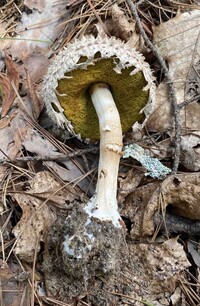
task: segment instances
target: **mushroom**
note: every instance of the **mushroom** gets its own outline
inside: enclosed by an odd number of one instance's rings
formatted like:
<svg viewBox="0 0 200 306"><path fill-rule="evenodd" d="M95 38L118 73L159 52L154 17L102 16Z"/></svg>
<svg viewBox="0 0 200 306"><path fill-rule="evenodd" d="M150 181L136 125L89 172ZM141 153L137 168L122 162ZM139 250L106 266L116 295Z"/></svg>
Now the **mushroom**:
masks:
<svg viewBox="0 0 200 306"><path fill-rule="evenodd" d="M105 221L111 221L115 227L121 227L122 222L118 210L117 199L116 201L118 171L120 158L122 154L122 134L130 129L135 122L142 122L144 125L145 119L152 108L155 92L155 87L151 71L148 64L144 61L144 57L134 49L129 47L121 41L114 38L86 36L69 44L64 50L59 53L49 69L44 81L44 98L48 114L58 126L64 129L68 129L72 134L87 141L100 139L100 155L98 171L98 179L95 193L86 206L85 210L89 216Z"/></svg>
<svg viewBox="0 0 200 306"><path fill-rule="evenodd" d="M48 114L60 128L67 129L71 133L86 141L92 140L97 141L100 137L100 153L96 191L94 195L86 205L74 202L74 207L66 219L59 221L49 229L44 242L45 247L44 252L45 287L50 296L56 296L58 291L63 293L63 300L68 301L89 291L93 291L96 296L96 288L101 288L96 283L103 275L113 283L112 275L116 273L121 265L122 251L124 247L124 232L122 228L123 223L119 213L116 197L119 162L122 154L122 134L130 129L134 123L140 122L142 127L153 105L155 88L151 71L141 54L129 47L121 41L114 38L87 36L73 42L60 52L50 67L44 81L44 98Z"/></svg>

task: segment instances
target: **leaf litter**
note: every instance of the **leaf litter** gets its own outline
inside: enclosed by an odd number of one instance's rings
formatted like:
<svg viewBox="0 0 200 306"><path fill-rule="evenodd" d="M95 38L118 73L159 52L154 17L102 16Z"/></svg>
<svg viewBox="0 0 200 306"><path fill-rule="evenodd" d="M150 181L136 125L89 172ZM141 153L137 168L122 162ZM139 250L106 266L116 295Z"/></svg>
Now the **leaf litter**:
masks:
<svg viewBox="0 0 200 306"><path fill-rule="evenodd" d="M200 17L199 10L195 10L189 13L178 14L178 15L167 22L154 28L154 43L158 48L161 54L168 64L169 68L169 73L174 83L177 101L178 105L190 98L194 96L194 101L182 108L180 113L181 135L181 161L185 167L193 171L199 171L199 151L197 147L199 144L199 131L200 127L199 123L200 109L197 96L196 100L195 98L199 93L199 79L198 66L200 50L200 38L199 34L200 28ZM171 107L169 103L167 87L165 80L159 84L157 91L157 105L155 110L148 122L148 130L156 132L162 132L164 131L170 135L173 135L173 124L171 112Z"/></svg>
<svg viewBox="0 0 200 306"><path fill-rule="evenodd" d="M87 154L81 158L59 162L55 161L34 162L34 156L51 157L67 151L67 146L45 133L35 122L41 113L43 106L41 98L42 79L53 53L48 47L53 45L57 50L74 36L78 37L82 33L101 31L106 27L108 31L146 54L147 59L151 56L135 26L135 22L123 1L110 7L107 1L95 2L93 10L87 1L68 3L72 10L63 13L64 3L55 5L50 1L28 1L23 2L31 11L29 15L24 10L16 28L17 39L5 44L12 59L6 54L6 61L0 77L2 105L0 127L0 159L7 162L1 163L0 178L2 189L1 211L4 215L7 210L13 210L12 221L8 216L8 229L1 238L3 244L1 265L2 269L1 280L11 281L1 286L3 300L5 305L19 305L23 299L22 295L29 299L27 292L30 288L27 278L21 283L14 278L16 271L12 263L13 258L19 274L29 270L42 271L43 280L33 275L32 284L38 285L32 289L32 306L38 302L40 306L49 302L54 305L61 303L74 305L74 301L66 301L63 296L47 297L48 288L44 288L45 274L42 270L42 262L41 255L47 241L46 233L66 218L73 207L77 207L92 190L95 182L94 172L97 156ZM184 250L177 235L169 236L168 232L159 232L159 226L155 221L158 214L163 217L162 222L167 213L182 217L187 220L199 220L199 140L198 101L194 101L181 110L181 156L180 173L168 176L161 182L152 178L145 177L143 168L135 161L128 159L121 162L118 197L121 215L127 218L129 225L129 233L121 254L124 259L119 268L121 272L120 279L111 279L108 283L104 280L96 281L95 286L103 286L111 305L164 305L181 303L185 305L192 300L199 302L190 284L193 280L186 274L187 268L191 265L186 256L189 252L197 265L199 261L199 249L194 247L186 238L184 242L189 244ZM149 5L141 4L142 20L149 35L153 34L154 43L159 49L169 65L169 71L174 81L178 102L181 103L199 93L198 57L199 53L199 12L192 10L188 13L180 13L172 18L166 15L171 7L161 7L157 1ZM168 139L147 135L144 130L139 137L139 145L150 151L152 157L160 158L170 169L173 150L171 141L173 129L165 84L163 80L157 88L158 106L147 125L149 133L166 133ZM80 298L80 305L85 305L86 301L96 299L91 293L85 293ZM25 163L14 164L15 157L32 156L33 160ZM83 145L72 139L67 141L72 153L75 148ZM51 278L62 287L65 281L55 273ZM157 17L165 19L160 25L152 27L152 23ZM100 17L101 22L96 20L94 10ZM6 33L5 20L1 29ZM118 296L111 292L117 287ZM23 284L22 289L18 289L18 284ZM17 293L10 294L10 288ZM72 23L76 28L70 30ZM11 237L15 235L14 245ZM192 239L199 240L191 234ZM65 38L61 33L67 33Z"/></svg>

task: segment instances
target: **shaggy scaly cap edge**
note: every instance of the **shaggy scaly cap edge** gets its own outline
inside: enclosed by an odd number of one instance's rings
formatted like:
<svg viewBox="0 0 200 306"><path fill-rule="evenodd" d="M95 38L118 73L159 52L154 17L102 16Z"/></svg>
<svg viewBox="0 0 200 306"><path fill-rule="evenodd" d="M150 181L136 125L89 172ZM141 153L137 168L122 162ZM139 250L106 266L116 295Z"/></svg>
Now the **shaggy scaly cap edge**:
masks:
<svg viewBox="0 0 200 306"><path fill-rule="evenodd" d="M48 71L44 79L43 94L44 100L48 114L58 126L64 129L66 128L72 135L81 136L76 134L70 121L68 121L63 112L64 111L59 102L56 95L56 89L58 85L58 81L61 79L66 78L65 73L69 72L76 69L86 69L87 66L95 63L94 55L99 51L102 59L107 59L115 56L118 60L118 62L113 70L120 75L122 69L133 67L133 69L130 75L133 75L141 70L147 83L143 90L149 90L149 100L146 106L141 112L144 112L146 118L140 127L144 126L149 114L152 112L155 99L155 89L154 78L148 63L145 61L144 56L134 49L129 47L122 41L113 37L110 38L106 37L83 36L82 38L76 39L61 51L60 51L55 59L48 69ZM77 63L81 57L88 57L85 62ZM57 107L58 111L55 111L51 104L52 102Z"/></svg>

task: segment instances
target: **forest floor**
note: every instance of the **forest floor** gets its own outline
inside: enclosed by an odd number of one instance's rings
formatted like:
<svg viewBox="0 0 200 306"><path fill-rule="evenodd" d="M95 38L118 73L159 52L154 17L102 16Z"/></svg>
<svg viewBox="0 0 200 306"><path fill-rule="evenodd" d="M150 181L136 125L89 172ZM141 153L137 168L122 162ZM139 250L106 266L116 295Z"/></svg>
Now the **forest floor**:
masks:
<svg viewBox="0 0 200 306"><path fill-rule="evenodd" d="M1 108L0 131L0 277L0 296L1 306L44 306L49 305L76 306L115 306L136 305L160 306L164 305L177 306L200 305L200 104L200 2L191 0L170 1L92 0L10 0L0 0L0 98ZM140 151L120 160L117 195L118 209L125 226L123 234L116 234L111 225L97 225L92 233L98 241L104 241L99 254L89 255L89 262L76 260L69 266L64 254L63 245L67 238L84 231L86 223L83 207L94 194L97 180L99 153L99 143L82 141L56 125L47 111L48 106L44 96L44 80L50 66L64 48L88 35L95 37L120 39L131 50L137 50L149 65L156 85L154 106L141 129L135 124L123 137L123 151L127 153L125 146L135 145ZM100 265L111 272L99 273ZM111 269L113 253L115 256L115 267ZM147 164L147 158L153 165L151 170ZM160 169L166 169L166 173L159 175Z"/></svg>

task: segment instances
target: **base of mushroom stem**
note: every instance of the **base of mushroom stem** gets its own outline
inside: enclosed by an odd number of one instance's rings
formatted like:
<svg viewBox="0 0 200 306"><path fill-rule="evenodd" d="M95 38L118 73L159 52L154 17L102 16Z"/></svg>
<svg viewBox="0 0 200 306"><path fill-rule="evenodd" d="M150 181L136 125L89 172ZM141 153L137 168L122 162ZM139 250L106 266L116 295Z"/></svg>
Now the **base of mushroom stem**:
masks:
<svg viewBox="0 0 200 306"><path fill-rule="evenodd" d="M48 236L45 242L44 263L44 270L47 276L52 274L54 270L59 271L65 276L63 285L69 297L77 296L85 291L85 287L86 282L100 275L107 277L115 273L121 259L119 250L124 246L124 233L122 228L114 226L112 222L104 221L96 218L92 218L85 212L84 205L78 204L67 218L64 223L56 225L48 232ZM54 295L54 285L50 278L48 278L49 286L50 290L49 294Z"/></svg>
<svg viewBox="0 0 200 306"><path fill-rule="evenodd" d="M114 202L113 207L108 207L110 206L103 205L100 207L97 206L96 201L96 195L94 195L89 201L85 207L84 209L85 211L88 215L88 222L90 222L90 220L94 218L95 219L100 220L100 222L105 221L112 223L115 227L121 228L123 222L119 213L114 207L116 207L115 203Z"/></svg>
<svg viewBox="0 0 200 306"><path fill-rule="evenodd" d="M89 218L87 214L85 215L84 210L80 222L80 217L77 219L79 223L77 226L74 216L70 216L66 221L65 233L63 237L63 241L61 251L64 269L67 274L70 272L71 276L80 278L85 276L86 274L89 279L100 272L103 276L112 273L116 268L116 252L120 247L121 243L124 242L122 229L113 225L112 222L105 221L95 218Z"/></svg>

